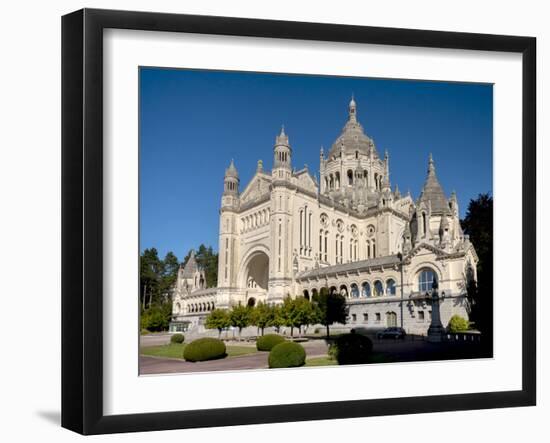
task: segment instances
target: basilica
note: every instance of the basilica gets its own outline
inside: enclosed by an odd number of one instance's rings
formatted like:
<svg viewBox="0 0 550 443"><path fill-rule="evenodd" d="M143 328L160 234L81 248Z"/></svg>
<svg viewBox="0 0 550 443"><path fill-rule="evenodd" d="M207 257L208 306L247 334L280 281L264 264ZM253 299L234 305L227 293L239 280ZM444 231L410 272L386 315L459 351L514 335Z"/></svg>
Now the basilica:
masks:
<svg viewBox="0 0 550 443"><path fill-rule="evenodd" d="M435 160L429 155L425 182L417 200L409 193L402 195L396 186L392 189L390 178L390 158L388 152L381 156L371 138L367 135L358 119L356 101L352 98L348 107L347 121L328 152L320 151L319 178L306 167L298 170L293 167L291 142L283 127L275 139L272 171L265 170L260 159L255 175L243 189L234 161L226 169L220 210L218 283L216 288L206 288L204 272L198 265L193 255L179 272L174 296L173 319L200 327L213 308L227 308L240 303L252 306L259 302L279 305L286 296L311 298L323 288L343 294L349 303L348 327L380 328L390 326L402 326L408 333L425 334L430 324L431 307L426 298L436 280L439 288L441 320L445 326L453 314L468 318L466 286L476 275L477 256L474 247L461 229L457 198L454 192L447 198L437 177Z"/></svg>

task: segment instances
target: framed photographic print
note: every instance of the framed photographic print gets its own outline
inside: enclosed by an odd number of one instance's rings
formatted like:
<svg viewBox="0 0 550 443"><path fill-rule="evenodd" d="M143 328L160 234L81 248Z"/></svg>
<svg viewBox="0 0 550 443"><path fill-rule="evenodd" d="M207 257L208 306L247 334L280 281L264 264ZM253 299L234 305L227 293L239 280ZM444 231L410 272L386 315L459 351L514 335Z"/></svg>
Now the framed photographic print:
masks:
<svg viewBox="0 0 550 443"><path fill-rule="evenodd" d="M84 9L62 17L62 159L63 163L62 426L84 434L93 434L535 405L536 400L535 283L536 232L535 77L536 42L534 38L232 18Z"/></svg>

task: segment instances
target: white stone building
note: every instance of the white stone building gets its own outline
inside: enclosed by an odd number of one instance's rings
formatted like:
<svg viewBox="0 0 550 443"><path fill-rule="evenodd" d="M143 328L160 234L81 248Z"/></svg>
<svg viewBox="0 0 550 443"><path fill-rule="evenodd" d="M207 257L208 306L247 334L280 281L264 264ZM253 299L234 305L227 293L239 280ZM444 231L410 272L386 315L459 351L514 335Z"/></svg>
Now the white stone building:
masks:
<svg viewBox="0 0 550 443"><path fill-rule="evenodd" d="M347 297L350 306L348 325L370 328L402 325L410 333L426 333L432 311L425 299L435 277L438 281L440 293L445 297L441 307L441 318L445 327L452 314L458 314L467 318L466 280L476 278L477 257L474 248L460 226L458 205L455 192L447 199L437 177L435 165L430 154L426 181L417 200L390 187L389 153L382 157L358 120L356 103L353 98L349 104L347 123L327 154L320 152L320 183L307 167L296 171L292 166L292 148L283 128L275 140L273 170L265 171L260 160L255 175L241 192L237 169L232 161L226 172L220 214L218 284L216 289L203 289L196 279L196 263L180 270L174 303L174 316L198 325L214 307L227 308L237 303L253 305L258 302L281 303L286 295L311 297L323 287L340 292Z"/></svg>

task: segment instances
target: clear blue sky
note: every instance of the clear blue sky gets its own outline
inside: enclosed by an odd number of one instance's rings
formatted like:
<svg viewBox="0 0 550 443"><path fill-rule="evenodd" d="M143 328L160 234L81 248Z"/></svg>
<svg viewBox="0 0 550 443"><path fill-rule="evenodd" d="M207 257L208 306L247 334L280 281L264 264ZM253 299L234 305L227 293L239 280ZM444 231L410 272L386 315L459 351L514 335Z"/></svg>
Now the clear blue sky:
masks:
<svg viewBox="0 0 550 443"><path fill-rule="evenodd" d="M140 68L140 249L156 247L162 257L171 249L181 261L190 248L196 248L202 243L218 249L218 215L225 169L233 157L240 176L242 191L254 173L258 159L264 160L264 169L271 169L274 138L284 123L293 151L292 164L298 169L307 164L317 175L319 170L319 151L322 144L328 150L346 122L348 105L352 92L356 99L358 117L368 135L373 138L380 155L389 150L392 187L397 183L402 193L410 189L414 198L418 197L426 176L428 154L433 153L437 174L448 197L453 189L457 191L461 215L465 213L469 200L481 193L492 192L493 95L492 85L358 78L147 68Z"/></svg>

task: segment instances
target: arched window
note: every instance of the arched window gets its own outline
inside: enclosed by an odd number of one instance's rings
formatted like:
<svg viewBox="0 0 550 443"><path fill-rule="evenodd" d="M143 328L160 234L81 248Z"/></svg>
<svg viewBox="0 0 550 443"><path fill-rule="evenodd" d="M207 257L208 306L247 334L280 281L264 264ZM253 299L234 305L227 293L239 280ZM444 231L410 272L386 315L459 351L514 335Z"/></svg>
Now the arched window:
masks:
<svg viewBox="0 0 550 443"><path fill-rule="evenodd" d="M349 170L347 171L348 183L350 186L353 185L353 171L351 170Z"/></svg>
<svg viewBox="0 0 550 443"><path fill-rule="evenodd" d="M371 245L370 241L367 240L367 258L371 258Z"/></svg>
<svg viewBox="0 0 550 443"><path fill-rule="evenodd" d="M337 172L335 174L335 187L336 189L340 188L340 174L341 173Z"/></svg>
<svg viewBox="0 0 550 443"><path fill-rule="evenodd" d="M377 280L374 284L374 296L383 296L384 294L383 286L381 281Z"/></svg>
<svg viewBox="0 0 550 443"><path fill-rule="evenodd" d="M338 252L339 240L339 236L340 235L336 234L335 247L335 260L338 265L339 261L339 256Z"/></svg>
<svg viewBox="0 0 550 443"><path fill-rule="evenodd" d="M328 235L329 235L328 231L325 231L324 244L324 260L325 262L328 261Z"/></svg>
<svg viewBox="0 0 550 443"><path fill-rule="evenodd" d="M359 296L359 290L357 284L353 283L351 286L351 297L356 298L360 297Z"/></svg>
<svg viewBox="0 0 550 443"><path fill-rule="evenodd" d="M391 296L397 295L396 294L396 287L395 280L394 280L390 278L386 282L386 295Z"/></svg>
<svg viewBox="0 0 550 443"><path fill-rule="evenodd" d="M418 277L418 284L419 292L424 293L431 292L434 280L437 281L437 276L435 272L430 268L424 268L419 272Z"/></svg>
<svg viewBox="0 0 550 443"><path fill-rule="evenodd" d="M361 295L364 297L370 297L371 295L371 288L369 283L367 282L363 282L362 285Z"/></svg>
<svg viewBox="0 0 550 443"><path fill-rule="evenodd" d="M348 291L346 285L341 285L340 288L340 294L344 296L345 297L349 296L348 295Z"/></svg>
<svg viewBox="0 0 550 443"><path fill-rule="evenodd" d="M372 242L372 257L375 258L376 256L376 245L374 239Z"/></svg>

